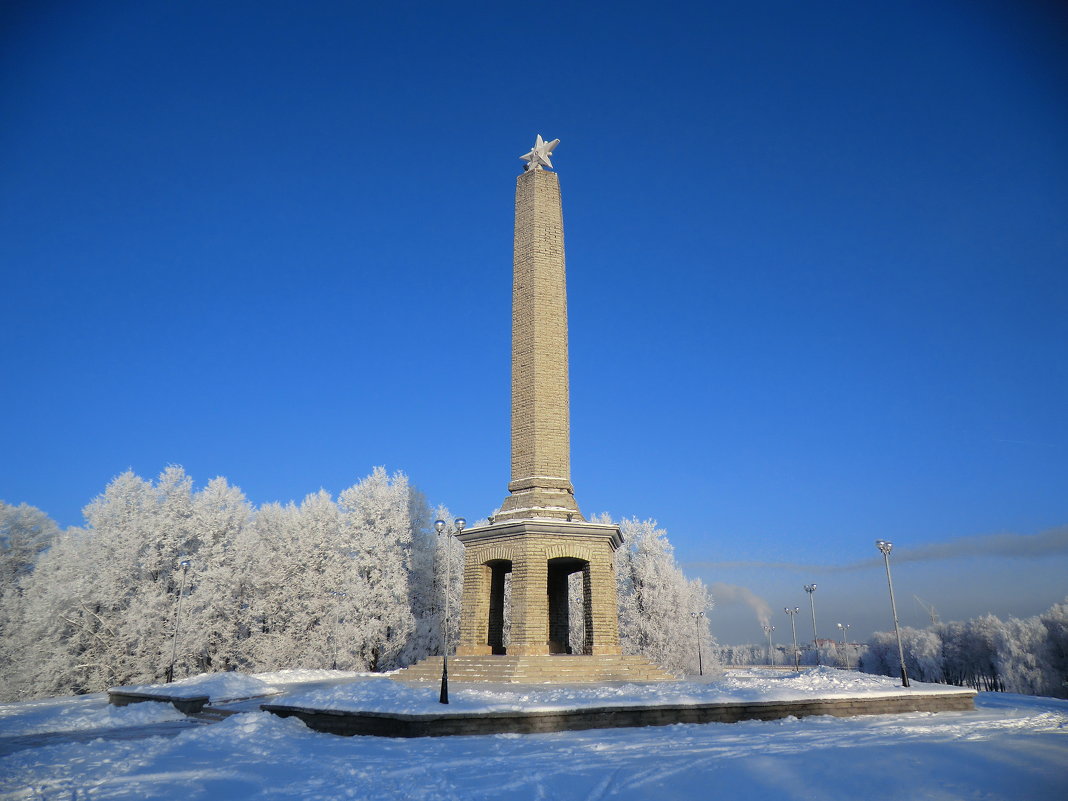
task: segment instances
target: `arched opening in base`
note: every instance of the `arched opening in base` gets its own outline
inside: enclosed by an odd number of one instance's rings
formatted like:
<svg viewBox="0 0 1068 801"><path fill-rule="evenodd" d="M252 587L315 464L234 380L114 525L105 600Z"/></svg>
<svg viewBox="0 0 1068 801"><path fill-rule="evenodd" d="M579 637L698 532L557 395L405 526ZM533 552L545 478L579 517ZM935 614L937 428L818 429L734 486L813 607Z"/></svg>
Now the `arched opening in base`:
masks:
<svg viewBox="0 0 1068 801"><path fill-rule="evenodd" d="M571 557L561 557L548 560L547 584L548 606L548 649L550 654L592 653L593 636L592 625L590 566L588 561ZM583 637L580 642L572 643L572 606L569 589L569 576L581 572L581 594L576 612L581 611Z"/></svg>
<svg viewBox="0 0 1068 801"><path fill-rule="evenodd" d="M501 655L506 654L505 631L505 595L506 581L512 570L512 562L508 560L494 560L485 564L490 569L490 586L488 632L488 643L492 654Z"/></svg>

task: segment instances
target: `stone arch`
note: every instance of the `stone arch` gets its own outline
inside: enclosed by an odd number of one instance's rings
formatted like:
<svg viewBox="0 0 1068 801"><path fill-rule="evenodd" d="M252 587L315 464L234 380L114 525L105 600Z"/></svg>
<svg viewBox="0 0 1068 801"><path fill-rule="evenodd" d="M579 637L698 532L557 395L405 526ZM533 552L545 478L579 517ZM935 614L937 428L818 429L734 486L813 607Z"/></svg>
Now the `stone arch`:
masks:
<svg viewBox="0 0 1068 801"><path fill-rule="evenodd" d="M590 563L593 559L592 551L588 546L574 543L554 543L549 545L545 549L545 559L550 560L560 558L573 558Z"/></svg>
<svg viewBox="0 0 1068 801"><path fill-rule="evenodd" d="M504 561L515 562L515 549L509 545L497 543L495 544L484 546L478 550L477 556L481 564L485 565L492 561Z"/></svg>

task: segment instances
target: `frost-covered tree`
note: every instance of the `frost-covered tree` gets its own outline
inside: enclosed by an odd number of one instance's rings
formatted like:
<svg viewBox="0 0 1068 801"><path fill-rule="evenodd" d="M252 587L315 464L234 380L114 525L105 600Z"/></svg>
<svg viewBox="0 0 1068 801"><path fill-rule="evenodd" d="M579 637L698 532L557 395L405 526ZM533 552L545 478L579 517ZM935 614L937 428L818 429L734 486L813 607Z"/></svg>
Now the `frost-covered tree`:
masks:
<svg viewBox="0 0 1068 801"><path fill-rule="evenodd" d="M948 652L946 660L946 672L957 675L956 683L988 691L1003 691L1002 680L997 668L996 640L1001 621L994 615L988 614L968 621L964 624L947 624L940 633L943 641L943 649Z"/></svg>
<svg viewBox="0 0 1068 801"><path fill-rule="evenodd" d="M1047 631L1049 666L1050 674L1048 678L1047 687L1051 688L1049 695L1057 697L1068 697L1068 598L1062 603L1055 604L1046 612L1038 617Z"/></svg>
<svg viewBox="0 0 1068 801"><path fill-rule="evenodd" d="M914 680L939 683L944 681L943 666L942 641L936 632L926 629L916 629L902 626L900 630L908 675ZM872 635L867 651L861 657L862 670L869 673L895 676L900 674L900 658L896 634L892 632L877 632Z"/></svg>
<svg viewBox="0 0 1068 801"><path fill-rule="evenodd" d="M445 522L446 528L440 535L423 521L429 519L428 508L421 493L413 492L412 498L414 527L412 561L409 588L414 624L413 630L397 659L399 664L411 664L426 656L442 653L442 635L445 611L445 593L449 594L449 642L454 649L458 639L463 575L464 547L456 537L454 521L447 507L439 506L434 512L433 519Z"/></svg>
<svg viewBox="0 0 1068 801"><path fill-rule="evenodd" d="M26 582L20 625L11 635L23 653L36 653L47 668L26 688L30 693L99 691L110 684L153 680L164 675L163 655L171 600L169 596L177 549L174 538L182 536L168 529L189 503L189 483L180 468L168 468L155 486L128 472L119 476L85 509L86 529L60 538L38 561L37 568ZM21 661L8 659L7 669L18 669Z"/></svg>
<svg viewBox="0 0 1068 801"><path fill-rule="evenodd" d="M1057 689L1050 680L1053 676L1051 653L1047 630L1039 616L1022 620L1011 616L994 630L995 670L1002 680L1005 691L1034 695L1053 695Z"/></svg>
<svg viewBox="0 0 1068 801"><path fill-rule="evenodd" d="M193 497L189 523L192 536L188 546L191 564L187 603L183 609L180 630L183 653L190 662L189 671L196 672L233 669L244 664L239 642L247 635L247 622L243 613L247 588L236 560L236 541L250 524L252 509L240 490L229 485L225 478L217 477Z"/></svg>
<svg viewBox="0 0 1068 801"><path fill-rule="evenodd" d="M856 669L864 648L863 644L849 642L837 644L835 650L838 665L843 668L851 670Z"/></svg>
<svg viewBox="0 0 1068 801"><path fill-rule="evenodd" d="M36 508L24 503L14 507L0 500L0 591L14 587L18 579L29 574L40 555L60 533L58 526L48 515Z"/></svg>
<svg viewBox="0 0 1068 801"><path fill-rule="evenodd" d="M348 587L362 603L348 630L351 639L349 645L361 666L373 671L397 665L403 648L415 631L415 619L410 603L410 585L415 522L412 517L411 498L407 477L399 472L390 477L381 466L369 476L339 496L347 555L351 561L347 567ZM425 527L426 520L417 523Z"/></svg>
<svg viewBox="0 0 1068 801"><path fill-rule="evenodd" d="M86 672L94 669L81 658L88 642L103 635L99 632L88 633L76 614L87 591L84 567L90 555L85 533L78 529L69 529L54 540L50 549L41 555L0 641L0 699L11 700L50 695L66 695L86 691Z"/></svg>
<svg viewBox="0 0 1068 801"><path fill-rule="evenodd" d="M623 520L620 525L625 542L616 555L620 635L624 653L639 654L676 674L696 674L698 666L697 643L698 630L709 655L713 642L708 627L707 612L713 604L707 590L700 580L688 580L677 564L665 531L657 527L656 521ZM695 621L691 612L705 612L706 616Z"/></svg>
<svg viewBox="0 0 1068 801"><path fill-rule="evenodd" d="M408 664L440 649L446 595L450 605L450 641L456 643L460 615L464 550L447 509L438 507L436 516L402 473L389 474L381 467L334 499L324 491L308 495L299 506L270 504L254 510L239 490L218 477L198 492L182 467L170 466L153 483L128 472L116 477L84 510L86 527L57 534L55 526L19 524L5 542L8 574L18 579L4 588L0 617L0 695L6 698L99 691L111 685L162 681L175 654L175 675L240 668L247 671L330 667L379 670ZM618 555L622 646L679 673L696 671L698 630L710 664L713 645L705 618L695 622L689 613L710 608L705 586L682 576L665 535L651 522L623 521L626 544ZM431 525L432 516L447 520L448 533L438 537ZM3 512L10 518L27 510L4 505Z"/></svg>
<svg viewBox="0 0 1068 801"><path fill-rule="evenodd" d="M294 615L288 601L301 565L300 550L297 540L299 509L293 504L269 503L257 509L251 524L235 540L235 558L239 579L245 589L246 601L242 610L242 618L248 635L239 646L244 662L261 670L274 670L293 656L290 629L296 629L292 622Z"/></svg>
<svg viewBox="0 0 1068 801"><path fill-rule="evenodd" d="M28 602L24 595L25 587L38 560L60 535L60 530L54 521L40 510L27 504L13 506L0 501L0 697L14 697L4 687L5 677L11 674L12 680L18 680L20 656L19 633Z"/></svg>
<svg viewBox="0 0 1068 801"><path fill-rule="evenodd" d="M182 558L189 558L193 564L185 588L187 599L181 627L179 658L185 671L232 664L235 638L231 543L248 518L248 505L237 491L218 478L194 497L191 480L180 467L167 467L154 484L128 472L117 477L84 510L86 527L63 534L39 559L35 571L26 579L17 619L5 640L0 668L5 686L18 695L98 691L111 685L160 681L170 664L178 589L183 585ZM26 676L17 675L31 654L37 668Z"/></svg>
<svg viewBox="0 0 1068 801"><path fill-rule="evenodd" d="M716 661L724 665L754 665L767 663L766 645L748 643L740 645L730 645L716 644L714 651Z"/></svg>
<svg viewBox="0 0 1068 801"><path fill-rule="evenodd" d="M436 629L439 602L435 582L437 544L430 530L427 504L402 473L390 475L380 467L369 476L341 493L336 503L325 490L308 496L300 506L271 504L260 508L235 542L234 591L240 595L240 612L234 623L244 634L237 646L235 660L259 671L286 667L382 669L414 661L429 653L440 640Z"/></svg>
<svg viewBox="0 0 1068 801"><path fill-rule="evenodd" d="M909 675L919 681L938 683L944 682L942 645L941 639L936 632L929 629L918 629L910 627L901 627L901 634L906 657L906 668Z"/></svg>
<svg viewBox="0 0 1068 801"><path fill-rule="evenodd" d="M944 623L921 630L902 628L902 643L909 675L919 681L946 682L988 691L1003 691L1060 697L1068 696L1068 613L1068 605L1058 603L1042 615L1025 619L1009 618L1006 622L990 614L964 622ZM891 632L875 633L860 659L860 670L894 676L899 672L896 639Z"/></svg>
<svg viewBox="0 0 1068 801"><path fill-rule="evenodd" d="M164 656L178 561L185 548L184 518L188 516L191 483L177 468L168 468L161 476L158 487L128 472L113 480L104 493L87 506L83 589L77 601L65 615L77 634L66 642L78 655L86 690L97 690L112 684L136 683L161 679L165 672Z"/></svg>
<svg viewBox="0 0 1068 801"><path fill-rule="evenodd" d="M248 663L255 670L273 670L285 668L326 668L332 665L335 642L343 637L335 629L335 621L347 615L351 606L359 601L349 593L340 512L329 494L322 490L306 497L300 506L268 504L257 511L249 535L240 537L236 545L245 602L244 619L249 631L248 641L241 648Z"/></svg>

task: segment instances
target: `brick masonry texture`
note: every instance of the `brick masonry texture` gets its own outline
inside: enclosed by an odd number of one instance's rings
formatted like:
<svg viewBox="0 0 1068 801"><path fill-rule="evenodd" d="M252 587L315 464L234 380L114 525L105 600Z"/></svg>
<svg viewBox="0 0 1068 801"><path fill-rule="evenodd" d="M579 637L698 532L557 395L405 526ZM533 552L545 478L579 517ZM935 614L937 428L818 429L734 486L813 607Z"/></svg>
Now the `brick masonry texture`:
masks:
<svg viewBox="0 0 1068 801"><path fill-rule="evenodd" d="M568 341L565 258L561 198L557 174L538 170L525 172L517 178L515 205L512 347L511 481L509 492L497 520L537 517L582 520L570 482Z"/></svg>
<svg viewBox="0 0 1068 801"><path fill-rule="evenodd" d="M478 735L501 733L540 733L556 731L716 722L726 723L747 720L768 720L815 715L849 716L914 712L968 711L974 709L974 692L914 694L906 690L894 697L747 703L644 706L578 709L562 711L416 715L358 712L348 713L275 705L262 705L262 709L284 717L296 716L314 730L344 735L373 735L395 737Z"/></svg>
<svg viewBox="0 0 1068 801"><path fill-rule="evenodd" d="M637 663L608 672L594 657L621 657L614 552L623 540L616 526L585 523L576 503L570 479L568 341L564 240L560 190L557 174L537 169L521 174L516 181L515 208L512 352L511 478L508 495L489 525L466 530L459 537L466 548L457 657L537 657L555 654L574 661L569 667L569 680L625 679L636 675ZM569 575L582 572L583 602L581 608L569 608L566 589ZM581 655L569 641L569 622L576 614L582 620L585 636ZM503 589L509 576L511 589L510 640L504 645ZM490 682L499 672L482 663L471 663L468 681L477 675Z"/></svg>
<svg viewBox="0 0 1068 801"><path fill-rule="evenodd" d="M512 576L512 614L511 639L507 649L509 655L545 655L551 650L549 571L552 560L574 560L590 577L584 584L586 599L585 609L570 612L584 615L587 633L585 648L588 655L619 654L618 609L614 568L614 550L619 541L616 527L590 524L556 524L551 521L516 521L467 531L460 537L466 547L458 655L481 655L494 653L493 628L490 612L494 565L507 566Z"/></svg>

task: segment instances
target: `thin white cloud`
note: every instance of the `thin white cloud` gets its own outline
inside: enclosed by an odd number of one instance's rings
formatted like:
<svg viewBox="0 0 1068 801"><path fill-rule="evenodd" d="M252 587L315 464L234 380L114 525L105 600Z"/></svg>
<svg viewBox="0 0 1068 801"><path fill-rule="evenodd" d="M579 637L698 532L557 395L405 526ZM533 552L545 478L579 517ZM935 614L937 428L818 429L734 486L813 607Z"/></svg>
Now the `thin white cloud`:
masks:
<svg viewBox="0 0 1068 801"><path fill-rule="evenodd" d="M914 548L904 548L893 554L896 561L921 561L956 558L968 556L996 556L1018 558L1039 558L1052 555L1068 553L1068 526L1051 529L1034 535L1024 535L1007 533L964 537L944 543L934 543Z"/></svg>
<svg viewBox="0 0 1068 801"><path fill-rule="evenodd" d="M1068 554L1068 526L1062 526L1032 535L1006 533L968 536L939 543L933 543L910 548L899 543L893 552L894 562L912 562L946 560L968 557L994 557L1032 559ZM824 565L782 562L738 561L721 562L703 561L686 563L684 567L692 569L729 569L752 568L789 570L801 573L832 573L865 569L882 563L882 557L873 558L843 565Z"/></svg>

